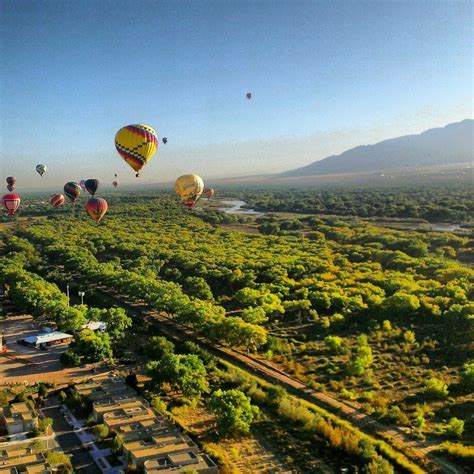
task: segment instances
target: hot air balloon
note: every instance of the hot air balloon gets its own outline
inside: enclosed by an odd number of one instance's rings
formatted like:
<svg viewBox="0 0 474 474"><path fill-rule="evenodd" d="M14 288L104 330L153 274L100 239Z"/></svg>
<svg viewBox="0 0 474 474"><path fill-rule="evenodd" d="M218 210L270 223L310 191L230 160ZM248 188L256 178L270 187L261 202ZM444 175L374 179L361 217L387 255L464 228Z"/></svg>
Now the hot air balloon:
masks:
<svg viewBox="0 0 474 474"><path fill-rule="evenodd" d="M50 198L50 203L53 207L58 208L64 204L65 202L65 198L63 194L53 194Z"/></svg>
<svg viewBox="0 0 474 474"><path fill-rule="evenodd" d="M191 209L199 199L202 193L204 188L204 184L202 179L199 176L192 174L188 175L185 175L178 177L175 183L175 190L178 195L186 206Z"/></svg>
<svg viewBox="0 0 474 474"><path fill-rule="evenodd" d="M87 180L81 179L78 184L79 184L80 188L84 191L86 190L85 185L85 181Z"/></svg>
<svg viewBox="0 0 474 474"><path fill-rule="evenodd" d="M20 205L21 197L17 194L7 194L2 197L2 203L4 208L10 216L14 216L16 212Z"/></svg>
<svg viewBox="0 0 474 474"><path fill-rule="evenodd" d="M204 195L207 199L211 199L214 195L215 194L215 190L212 188L206 188L204 191Z"/></svg>
<svg viewBox="0 0 474 474"><path fill-rule="evenodd" d="M252 93L248 92L246 95L247 99L249 99L250 100L252 96Z"/></svg>
<svg viewBox="0 0 474 474"><path fill-rule="evenodd" d="M117 172L116 174L115 172L114 177L118 177Z"/></svg>
<svg viewBox="0 0 474 474"><path fill-rule="evenodd" d="M85 204L85 208L90 217L98 224L107 211L108 209L108 205L106 200L102 198L97 198L93 197Z"/></svg>
<svg viewBox="0 0 474 474"><path fill-rule="evenodd" d="M98 179L87 179L84 184L86 190L92 195L94 195L98 188L100 184Z"/></svg>
<svg viewBox="0 0 474 474"><path fill-rule="evenodd" d="M16 186L16 178L13 176L8 176L6 179L7 184L7 188L10 192L14 190Z"/></svg>
<svg viewBox="0 0 474 474"><path fill-rule="evenodd" d="M162 140L163 143L166 144L168 140L167 137L163 137Z"/></svg>
<svg viewBox="0 0 474 474"><path fill-rule="evenodd" d="M42 176L47 170L47 166L43 164L39 164L37 165L36 166L36 172Z"/></svg>
<svg viewBox="0 0 474 474"><path fill-rule="evenodd" d="M114 180L112 183L115 189L117 187L119 183L117 182L119 181Z"/></svg>
<svg viewBox="0 0 474 474"><path fill-rule="evenodd" d="M80 195L81 190L80 185L74 182L69 182L64 185L64 193L69 200L69 201L74 203L78 198Z"/></svg>
<svg viewBox="0 0 474 474"><path fill-rule="evenodd" d="M122 157L135 171L138 178L139 172L153 156L158 148L158 137L156 131L150 126L142 124L135 124L123 127L115 134L115 145L118 152Z"/></svg>

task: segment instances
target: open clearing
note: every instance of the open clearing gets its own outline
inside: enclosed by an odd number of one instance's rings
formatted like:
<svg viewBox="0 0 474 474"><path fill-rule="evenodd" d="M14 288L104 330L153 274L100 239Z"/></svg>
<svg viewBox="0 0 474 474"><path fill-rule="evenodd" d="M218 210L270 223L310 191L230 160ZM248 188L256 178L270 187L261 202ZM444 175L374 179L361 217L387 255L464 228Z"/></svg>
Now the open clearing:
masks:
<svg viewBox="0 0 474 474"><path fill-rule="evenodd" d="M5 384L19 383L32 384L39 382L46 382L58 384L67 383L73 378L84 377L90 373L91 366L65 369L59 362L59 357L66 349L67 345L60 345L51 347L46 351L18 344L16 340L42 333L40 326L36 325L30 315L12 315L0 321L0 329L6 342L7 351L0 354L0 383Z"/></svg>

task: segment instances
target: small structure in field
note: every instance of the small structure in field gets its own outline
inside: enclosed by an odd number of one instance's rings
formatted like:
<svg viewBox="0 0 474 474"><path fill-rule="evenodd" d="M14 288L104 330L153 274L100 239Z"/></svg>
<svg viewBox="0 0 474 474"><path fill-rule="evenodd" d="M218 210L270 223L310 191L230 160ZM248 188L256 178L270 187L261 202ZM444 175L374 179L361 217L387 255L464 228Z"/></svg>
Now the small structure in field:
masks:
<svg viewBox="0 0 474 474"><path fill-rule="evenodd" d="M18 341L18 342L22 344L27 345L38 348L42 348L47 347L54 345L65 344L70 344L73 338L73 336L69 334L57 331L53 331L51 332L41 333L37 335L27 337Z"/></svg>

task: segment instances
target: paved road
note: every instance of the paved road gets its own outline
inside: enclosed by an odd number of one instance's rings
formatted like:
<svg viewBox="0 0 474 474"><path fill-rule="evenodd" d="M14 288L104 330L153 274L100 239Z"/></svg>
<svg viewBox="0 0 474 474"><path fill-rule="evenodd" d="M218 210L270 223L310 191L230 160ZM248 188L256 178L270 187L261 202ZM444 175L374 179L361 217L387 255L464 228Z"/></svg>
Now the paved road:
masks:
<svg viewBox="0 0 474 474"><path fill-rule="evenodd" d="M283 371L272 363L254 354L249 354L236 350L221 346L201 336L197 336L191 327L180 324L164 313L149 310L144 302L136 301L130 301L122 295L115 295L103 288L95 288L114 300L133 314L140 315L152 320L158 320L164 331L181 339L193 340L220 357L228 361L254 373L269 381L283 386L307 401L317 404L336 412L356 426L371 435L387 440L388 444L397 449L397 447L428 472L439 472L453 474L465 474L464 470L450 462L430 453L439 444L426 441L418 441L396 426L383 424L361 410L356 406L325 393L316 391L301 382Z"/></svg>
<svg viewBox="0 0 474 474"><path fill-rule="evenodd" d="M101 471L93 460L88 451L85 451L78 436L72 431L70 426L64 418L58 407L47 406L41 409L44 416L53 418L53 428L57 434L56 439L62 450L67 454L72 455L72 462L75 473L94 474L101 474ZM48 399L49 405L57 403L57 400L53 399Z"/></svg>

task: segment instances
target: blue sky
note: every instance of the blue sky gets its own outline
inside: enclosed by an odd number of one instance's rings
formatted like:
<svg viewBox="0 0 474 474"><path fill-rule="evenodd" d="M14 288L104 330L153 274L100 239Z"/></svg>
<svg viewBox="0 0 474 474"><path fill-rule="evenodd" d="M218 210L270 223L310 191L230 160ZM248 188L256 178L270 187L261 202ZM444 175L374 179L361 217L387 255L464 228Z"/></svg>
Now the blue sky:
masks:
<svg viewBox="0 0 474 474"><path fill-rule="evenodd" d="M305 164L351 147L464 119L472 114L472 6L468 1L264 1L129 1L117 0L31 1L1 0L0 158L2 175L14 174L29 187L39 183L33 165L44 161L51 171L42 179L42 186L56 181L94 177L110 181L116 171L124 182L133 180L133 173L114 150L114 132L123 125L140 122L154 126L161 135L169 138L142 173L145 181L167 181L184 172L195 172L205 177L230 176L280 171ZM245 92L253 91L252 101L245 99Z"/></svg>

